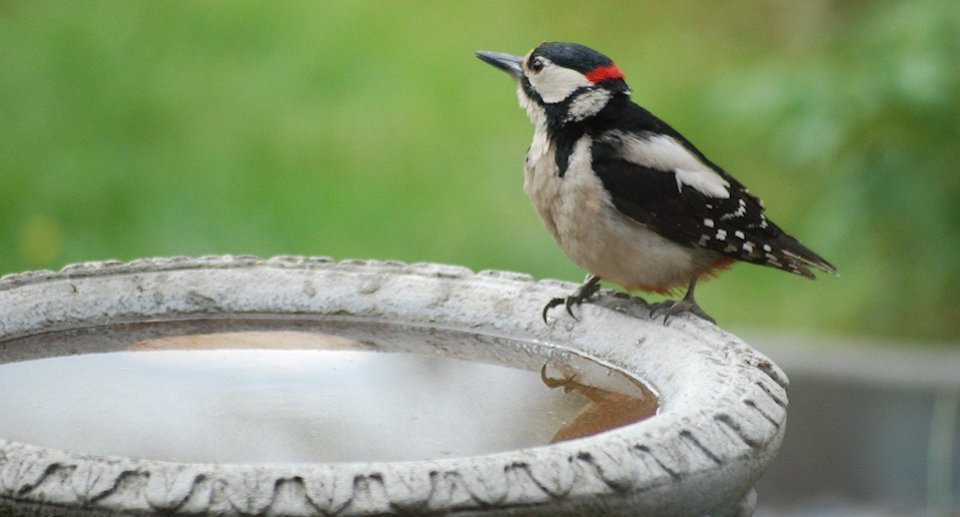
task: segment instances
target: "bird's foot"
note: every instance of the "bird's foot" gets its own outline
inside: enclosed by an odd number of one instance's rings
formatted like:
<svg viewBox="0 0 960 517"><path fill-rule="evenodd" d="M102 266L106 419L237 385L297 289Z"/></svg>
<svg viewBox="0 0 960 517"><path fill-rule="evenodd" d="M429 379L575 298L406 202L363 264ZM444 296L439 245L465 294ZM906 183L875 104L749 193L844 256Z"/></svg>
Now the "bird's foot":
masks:
<svg viewBox="0 0 960 517"><path fill-rule="evenodd" d="M572 310L572 306L579 306L597 293L600 288L599 284L600 278L596 276L590 276L587 281L570 296L554 298L549 301L545 306L542 312L542 320L549 325L547 318L550 310L562 304L565 308L567 313L574 319L577 319Z"/></svg>
<svg viewBox="0 0 960 517"><path fill-rule="evenodd" d="M715 320L704 311L696 302L694 294L697 282L696 278L691 280L684 298L680 300L674 300L662 302L653 305L651 309L651 316L655 318L663 315L663 322L665 326L670 318L678 314L687 313L691 313L711 323L716 324Z"/></svg>
<svg viewBox="0 0 960 517"><path fill-rule="evenodd" d="M685 313L691 313L711 323L716 323L714 319L701 308L692 297L686 298L678 300L671 300L658 303L652 305L651 315L654 319L662 315L664 325L666 325L671 317Z"/></svg>

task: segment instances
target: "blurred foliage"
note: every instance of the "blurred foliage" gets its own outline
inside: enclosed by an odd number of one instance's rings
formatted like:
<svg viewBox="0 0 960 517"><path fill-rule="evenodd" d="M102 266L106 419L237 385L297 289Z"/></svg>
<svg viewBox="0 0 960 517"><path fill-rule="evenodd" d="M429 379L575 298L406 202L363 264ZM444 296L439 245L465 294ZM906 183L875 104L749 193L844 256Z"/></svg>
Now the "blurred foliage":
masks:
<svg viewBox="0 0 960 517"><path fill-rule="evenodd" d="M476 269L508 269L579 281L582 276L548 237L522 192L521 163L532 133L508 78L472 57L476 49L524 53L543 39L578 41L609 54L625 70L636 100L667 120L766 200L770 216L840 267L841 275L810 282L768 269L740 265L698 290L701 304L725 325L957 341L960 323L960 6L955 0L848 2L540 2L150 2L2 0L0 15L0 273L99 259L221 253L300 254L460 263Z"/></svg>

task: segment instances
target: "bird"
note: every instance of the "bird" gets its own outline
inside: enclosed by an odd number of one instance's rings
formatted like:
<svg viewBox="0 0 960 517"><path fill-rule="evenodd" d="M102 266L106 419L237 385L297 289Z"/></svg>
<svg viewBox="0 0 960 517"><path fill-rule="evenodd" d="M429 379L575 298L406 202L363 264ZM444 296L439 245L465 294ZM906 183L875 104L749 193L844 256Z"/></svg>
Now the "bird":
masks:
<svg viewBox="0 0 960 517"><path fill-rule="evenodd" d="M674 128L633 101L624 74L610 58L584 45L566 42L544 42L523 56L487 51L476 51L477 58L509 74L516 82L519 102L536 129L524 161L524 188L542 222L569 259L589 273L584 283L570 296L550 299L541 312L545 323L551 309L563 304L568 314L576 320L572 308L592 299L599 292L601 279L621 286L629 292L640 291L671 295L686 287L684 297L652 305L653 316L663 315L664 325L673 316L688 312L714 323L694 299L696 284L739 261L768 266L813 279L813 268L836 275L836 267L780 228L766 216L763 202Z"/></svg>

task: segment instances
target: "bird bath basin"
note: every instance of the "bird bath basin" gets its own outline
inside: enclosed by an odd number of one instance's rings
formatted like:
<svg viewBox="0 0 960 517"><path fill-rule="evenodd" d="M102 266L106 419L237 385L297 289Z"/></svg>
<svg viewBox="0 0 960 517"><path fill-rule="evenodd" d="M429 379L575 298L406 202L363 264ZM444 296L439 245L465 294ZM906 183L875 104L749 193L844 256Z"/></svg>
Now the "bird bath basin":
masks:
<svg viewBox="0 0 960 517"><path fill-rule="evenodd" d="M647 387L623 373L577 355L561 354L545 363L543 373L426 353L377 352L394 347L416 348L439 338L404 329L378 329L362 341L305 330L318 325L303 321L202 321L128 324L86 332L69 331L21 341L18 346L42 348L41 341L55 340L76 347L109 341L124 348L122 352L80 354L0 365L0 404L6 416L0 422L0 437L71 451L190 463L404 461L475 455L538 446L602 431L653 416L658 400ZM473 347L466 337L453 333L443 337L445 346ZM486 350L506 357L510 352L487 344ZM259 329L237 332L238 326ZM328 321L326 331L337 331Z"/></svg>
<svg viewBox="0 0 960 517"><path fill-rule="evenodd" d="M682 515L751 513L755 498L752 487L780 446L786 423L786 378L777 367L735 337L695 317L676 317L666 327L640 302L605 291L596 303L583 305L579 322L556 310L559 319L548 327L538 317L544 301L572 290L572 285L503 272L474 272L454 266L281 257L270 259L225 256L79 264L62 270L9 275L0 279L0 513L178 513L320 515L367 515L391 513Z"/></svg>

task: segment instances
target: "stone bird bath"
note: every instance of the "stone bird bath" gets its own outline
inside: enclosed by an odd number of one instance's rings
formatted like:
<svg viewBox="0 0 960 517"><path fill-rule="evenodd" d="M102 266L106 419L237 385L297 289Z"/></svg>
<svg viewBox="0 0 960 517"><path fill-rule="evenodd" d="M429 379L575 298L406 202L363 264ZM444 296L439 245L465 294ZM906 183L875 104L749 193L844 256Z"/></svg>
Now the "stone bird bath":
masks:
<svg viewBox="0 0 960 517"><path fill-rule="evenodd" d="M273 462L183 462L60 449L0 435L0 514L127 514L376 515L387 513L476 515L750 515L757 499L752 488L778 450L785 431L787 378L779 368L734 336L696 317L680 316L663 325L642 302L605 290L597 302L582 305L576 321L557 309L552 326L542 323L539 312L548 299L568 293L574 285L500 271L473 272L457 266L294 257L211 256L77 264L56 272L42 271L4 276L0 283L0 365L129 349L130 341L94 338L116 328L172 328L168 333L276 329L340 336L380 352L414 353L493 363L538 373L553 361L580 358L649 385L660 399L657 415L584 437L569 436L553 443L470 456L401 461ZM410 340L389 340L391 331L417 336ZM0 419L13 418L0 407Z"/></svg>

